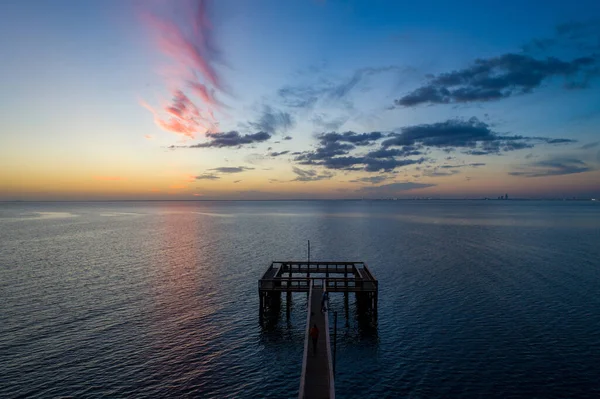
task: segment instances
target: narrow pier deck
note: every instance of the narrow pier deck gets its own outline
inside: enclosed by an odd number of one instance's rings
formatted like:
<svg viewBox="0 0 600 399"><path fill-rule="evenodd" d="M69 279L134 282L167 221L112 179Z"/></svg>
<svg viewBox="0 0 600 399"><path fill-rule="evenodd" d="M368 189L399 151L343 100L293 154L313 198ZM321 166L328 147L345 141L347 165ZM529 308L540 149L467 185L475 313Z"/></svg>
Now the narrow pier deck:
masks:
<svg viewBox="0 0 600 399"><path fill-rule="evenodd" d="M377 316L378 282L364 262L278 261L271 263L258 283L261 317L264 312L272 312L279 313L281 305L281 293L285 291L287 313L289 317L292 292L309 292L307 322L305 336L305 345L299 398L335 398L333 367L329 330L328 312L321 313L321 299L324 290L329 294L340 292L344 293L347 310L348 294L354 291L358 311L369 314L376 320ZM309 336L309 329L315 322L320 332L316 356L312 351L312 342Z"/></svg>
<svg viewBox="0 0 600 399"><path fill-rule="evenodd" d="M335 395L334 382L332 368L331 347L329 337L328 313L321 313L321 300L323 292L323 287L314 287L310 290L305 341L302 374L299 394L299 398L329 398L333 399ZM308 334L309 328L316 324L319 331L316 353L314 350L312 339Z"/></svg>

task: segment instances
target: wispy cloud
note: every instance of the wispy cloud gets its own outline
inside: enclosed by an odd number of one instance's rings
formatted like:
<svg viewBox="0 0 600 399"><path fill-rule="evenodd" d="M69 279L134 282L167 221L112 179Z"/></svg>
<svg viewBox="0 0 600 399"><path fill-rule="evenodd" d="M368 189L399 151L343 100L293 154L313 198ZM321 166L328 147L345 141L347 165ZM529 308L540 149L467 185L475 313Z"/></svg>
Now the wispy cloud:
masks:
<svg viewBox="0 0 600 399"><path fill-rule="evenodd" d="M366 90L365 83L369 78L385 73L400 74L406 72L407 68L392 65L383 67L369 67L357 69L352 75L333 80L323 78L321 75L318 82L310 84L287 85L278 90L278 94L284 105L294 108L312 109L319 103L330 103L335 102L344 104L345 108L354 108L349 98L352 93L360 88L362 93Z"/></svg>
<svg viewBox="0 0 600 399"><path fill-rule="evenodd" d="M204 142L191 145L179 146L173 145L168 147L171 149L182 148L207 148L214 147L218 148L229 147L239 147L245 145L259 143L266 141L271 138L271 135L265 132L260 132L252 134L241 134L236 131L231 131L227 132L223 132L207 133L205 136L211 140Z"/></svg>
<svg viewBox="0 0 600 399"><path fill-rule="evenodd" d="M522 47L524 51L530 53L542 53L559 48L576 49L582 51L594 52L600 50L600 19L585 21L571 21L557 25L553 36L551 37L534 39Z"/></svg>
<svg viewBox="0 0 600 399"><path fill-rule="evenodd" d="M209 169L209 170L214 171L218 173L229 174L239 173L250 170L254 170L254 168L239 166L241 167L221 167Z"/></svg>
<svg viewBox="0 0 600 399"><path fill-rule="evenodd" d="M293 173L298 176L292 181L308 182L313 181L324 180L332 178L334 174L330 172L319 173L314 170L304 170L297 167L292 168Z"/></svg>
<svg viewBox="0 0 600 399"><path fill-rule="evenodd" d="M195 180L216 180L220 179L222 174L223 175L236 174L251 170L254 170L254 168L242 166L235 167L219 167L208 169L208 171L201 175L195 176ZM233 182L236 183L240 182L242 180L237 180Z"/></svg>
<svg viewBox="0 0 600 399"><path fill-rule="evenodd" d="M523 167L518 167L516 172L510 172L509 174L514 176L533 177L539 177L563 175L573 174L587 172L593 170L591 167L581 160L573 158L553 158L532 163Z"/></svg>
<svg viewBox="0 0 600 399"><path fill-rule="evenodd" d="M274 157L276 157L288 154L291 151L289 151L285 150L287 151L275 152L271 152L270 151L269 156Z"/></svg>
<svg viewBox="0 0 600 399"><path fill-rule="evenodd" d="M439 168L446 169L454 169L468 167L477 167L484 166L487 164L483 163L472 163L468 164L450 165L442 165L438 166Z"/></svg>
<svg viewBox="0 0 600 399"><path fill-rule="evenodd" d="M172 60L175 67L170 70L175 72L170 75L172 99L158 109L144 102L141 104L153 113L155 123L164 130L192 138L198 133L205 133L214 129L218 123L213 112L224 105L216 97L216 91L224 92L222 81L217 70L217 65L221 60L221 52L217 47L213 38L212 25L209 19L207 1L199 0L180 0L182 1L158 3L163 6L155 11L146 10L143 16L155 37L158 49ZM192 100L186 92L190 93L196 98Z"/></svg>
<svg viewBox="0 0 600 399"><path fill-rule="evenodd" d="M460 173L460 171L456 169L445 169L445 170L439 167L435 167L435 168L423 171L423 175L425 176L432 177L443 177L455 175Z"/></svg>
<svg viewBox="0 0 600 399"><path fill-rule="evenodd" d="M196 180L217 180L221 177L214 174L204 174L195 177Z"/></svg>
<svg viewBox="0 0 600 399"><path fill-rule="evenodd" d="M265 105L258 119L254 122L249 122L249 124L253 129L266 132L272 135L278 132L283 132L293 127L296 122L290 113L274 109L271 106Z"/></svg>
<svg viewBox="0 0 600 399"><path fill-rule="evenodd" d="M352 180L349 181L352 182L367 183L374 184L378 184L388 179L389 179L389 177L384 175L377 175L379 176L374 176L364 177Z"/></svg>
<svg viewBox="0 0 600 399"><path fill-rule="evenodd" d="M597 147L599 144L600 146L600 141L596 141L598 142L593 142L583 145L580 147L579 148L583 150L591 149Z"/></svg>
<svg viewBox="0 0 600 399"><path fill-rule="evenodd" d="M330 131L336 131L348 121L349 117L347 116L343 116L332 118L328 118L325 114L317 114L313 116L311 120L313 124L319 128Z"/></svg>

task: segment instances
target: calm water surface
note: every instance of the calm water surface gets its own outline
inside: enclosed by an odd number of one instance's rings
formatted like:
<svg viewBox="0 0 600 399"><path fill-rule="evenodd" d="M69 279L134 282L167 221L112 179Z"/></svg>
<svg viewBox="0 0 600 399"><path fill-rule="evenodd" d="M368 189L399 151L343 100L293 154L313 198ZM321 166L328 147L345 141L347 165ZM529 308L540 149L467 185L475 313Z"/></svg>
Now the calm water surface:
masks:
<svg viewBox="0 0 600 399"><path fill-rule="evenodd" d="M332 309L340 312L336 385L337 396L363 398L399 397L598 398L600 394L600 204L591 202L441 201L353 202L133 202L107 203L0 203L0 397L297 397L304 336L306 294L294 295L292 315L259 325L257 280L272 259L305 259L305 241L311 239L313 260L364 260L380 281L379 320L375 329L365 329L357 321L352 297L348 319L344 318L343 297L332 295Z"/></svg>

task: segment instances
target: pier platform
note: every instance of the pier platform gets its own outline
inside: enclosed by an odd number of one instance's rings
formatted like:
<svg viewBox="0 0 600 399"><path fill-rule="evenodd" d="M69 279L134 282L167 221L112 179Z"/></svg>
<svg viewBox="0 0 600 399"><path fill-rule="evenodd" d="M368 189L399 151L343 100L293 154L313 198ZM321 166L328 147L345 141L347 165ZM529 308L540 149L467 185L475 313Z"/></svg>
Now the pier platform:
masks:
<svg viewBox="0 0 600 399"><path fill-rule="evenodd" d="M286 261L273 261L258 282L260 304L259 308L261 317L266 312L279 312L281 307L281 294L285 292L287 297L286 301L287 313L289 317L292 292L308 292L307 321L305 335L304 350L299 398L335 398L334 377L334 367L332 361L328 311L321 313L321 300L324 290L330 295L334 293L344 293L347 310L348 294L352 292L356 295L357 308L360 312L370 314L375 321L377 317L378 282L364 262ZM315 323L320 332L317 347L317 354L313 352L312 340L309 336L309 329ZM330 308L328 302L325 308Z"/></svg>

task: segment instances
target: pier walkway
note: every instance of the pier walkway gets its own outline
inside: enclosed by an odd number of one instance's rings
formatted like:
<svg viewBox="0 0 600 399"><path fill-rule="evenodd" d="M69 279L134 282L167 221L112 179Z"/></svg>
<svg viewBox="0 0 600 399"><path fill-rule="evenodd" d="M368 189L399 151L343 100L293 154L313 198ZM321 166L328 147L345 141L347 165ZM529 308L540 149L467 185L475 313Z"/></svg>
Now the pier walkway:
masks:
<svg viewBox="0 0 600 399"><path fill-rule="evenodd" d="M332 367L331 345L330 344L329 333L328 312L321 313L321 299L324 291L322 286L318 287L313 285L310 290L309 299L309 303L305 336L304 350L301 381L300 385L299 398L334 398L335 394L334 381ZM318 327L319 333L316 354L313 347L312 339L309 335L309 330L314 324Z"/></svg>

